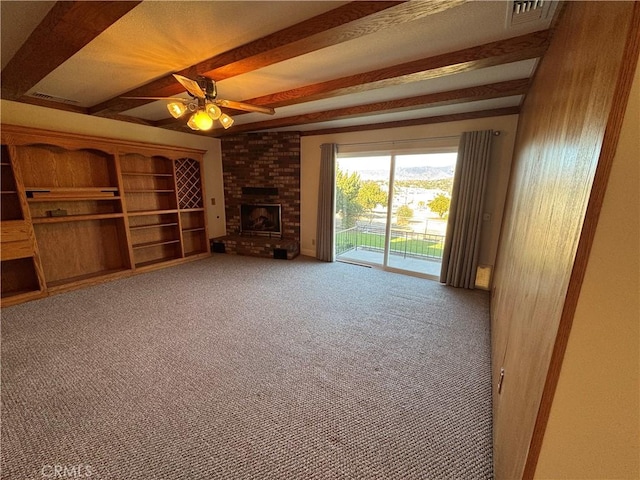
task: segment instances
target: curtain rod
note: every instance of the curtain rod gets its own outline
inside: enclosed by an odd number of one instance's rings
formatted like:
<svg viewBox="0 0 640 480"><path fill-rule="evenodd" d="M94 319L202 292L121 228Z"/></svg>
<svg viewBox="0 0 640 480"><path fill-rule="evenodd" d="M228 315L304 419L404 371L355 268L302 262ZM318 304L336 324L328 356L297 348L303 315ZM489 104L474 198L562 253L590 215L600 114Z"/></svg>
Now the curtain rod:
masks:
<svg viewBox="0 0 640 480"><path fill-rule="evenodd" d="M370 145L391 144L393 145L418 141L441 140L445 139L458 138L462 135L460 134L456 135L445 136L435 137L431 137L410 139L400 140L392 140L376 142L345 143L339 143L335 145L339 146L349 146ZM500 136L502 131L496 130L492 132L494 136Z"/></svg>
<svg viewBox="0 0 640 480"><path fill-rule="evenodd" d="M460 137L459 133L458 135L454 135L437 137L420 138L401 140L393 140L374 142L348 143L339 143L338 146L349 146L368 145L391 144L393 145L418 141L433 140L440 140L445 139L456 138Z"/></svg>

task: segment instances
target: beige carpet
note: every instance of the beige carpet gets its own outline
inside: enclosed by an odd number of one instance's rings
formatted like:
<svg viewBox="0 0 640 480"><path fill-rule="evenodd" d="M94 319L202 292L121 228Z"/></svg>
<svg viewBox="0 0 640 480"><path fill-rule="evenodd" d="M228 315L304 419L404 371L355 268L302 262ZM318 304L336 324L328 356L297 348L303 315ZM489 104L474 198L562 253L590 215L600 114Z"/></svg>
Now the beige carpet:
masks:
<svg viewBox="0 0 640 480"><path fill-rule="evenodd" d="M54 468L102 480L139 479L483 479L492 477L489 300L487 292L455 290L432 281L339 263L325 264L302 256L292 262L217 254L208 259L5 309L2 313L2 479L50 479Z"/></svg>

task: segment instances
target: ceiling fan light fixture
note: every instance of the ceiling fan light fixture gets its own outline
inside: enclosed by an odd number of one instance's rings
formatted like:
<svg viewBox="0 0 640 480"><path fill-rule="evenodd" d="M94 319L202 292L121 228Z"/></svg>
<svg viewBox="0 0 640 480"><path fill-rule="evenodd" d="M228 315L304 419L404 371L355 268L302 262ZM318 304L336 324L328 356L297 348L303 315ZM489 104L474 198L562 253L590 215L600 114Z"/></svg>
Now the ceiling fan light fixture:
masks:
<svg viewBox="0 0 640 480"><path fill-rule="evenodd" d="M194 120L195 113L193 116L192 114L187 122L187 126L188 126L193 130L199 130L199 128L196 124Z"/></svg>
<svg viewBox="0 0 640 480"><path fill-rule="evenodd" d="M222 113L219 107L213 103L209 103L206 107L206 111L209 116L213 120L218 120L220 117Z"/></svg>
<svg viewBox="0 0 640 480"><path fill-rule="evenodd" d="M218 120L224 128L224 129L228 129L229 128L233 125L234 121L229 115L222 113L224 114L221 114Z"/></svg>
<svg viewBox="0 0 640 480"><path fill-rule="evenodd" d="M170 102L167 106L167 108L170 113L174 118L178 118L182 116L187 110L187 108L185 104L181 102Z"/></svg>
<svg viewBox="0 0 640 480"><path fill-rule="evenodd" d="M200 130L208 130L212 128L213 124L213 119L203 110L199 110L193 114L189 120L188 124L192 129L193 127L189 124L192 123Z"/></svg>

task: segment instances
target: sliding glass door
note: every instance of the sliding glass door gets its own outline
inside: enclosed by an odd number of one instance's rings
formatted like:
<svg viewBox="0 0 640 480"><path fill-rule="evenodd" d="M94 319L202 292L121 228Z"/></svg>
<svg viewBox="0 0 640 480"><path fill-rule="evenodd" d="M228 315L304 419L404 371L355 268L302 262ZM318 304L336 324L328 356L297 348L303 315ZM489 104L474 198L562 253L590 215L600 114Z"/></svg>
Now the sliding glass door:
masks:
<svg viewBox="0 0 640 480"><path fill-rule="evenodd" d="M391 159L389 155L378 156L338 158L336 177L336 236L335 240L337 260L359 262L375 265L384 265L388 212L388 199Z"/></svg>
<svg viewBox="0 0 640 480"><path fill-rule="evenodd" d="M373 265L434 277L439 276L457 153L452 147L445 151L403 154L399 153L373 156L358 156L338 157L336 179L336 260Z"/></svg>

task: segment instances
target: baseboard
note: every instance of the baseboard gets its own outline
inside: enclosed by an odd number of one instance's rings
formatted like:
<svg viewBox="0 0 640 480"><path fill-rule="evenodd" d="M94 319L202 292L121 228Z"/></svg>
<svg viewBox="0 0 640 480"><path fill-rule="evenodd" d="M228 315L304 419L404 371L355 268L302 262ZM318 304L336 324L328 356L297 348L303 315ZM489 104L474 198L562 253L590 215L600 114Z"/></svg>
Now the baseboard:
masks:
<svg viewBox="0 0 640 480"><path fill-rule="evenodd" d="M303 255L312 257L316 257L316 251L313 249L302 249L301 247L300 253Z"/></svg>

